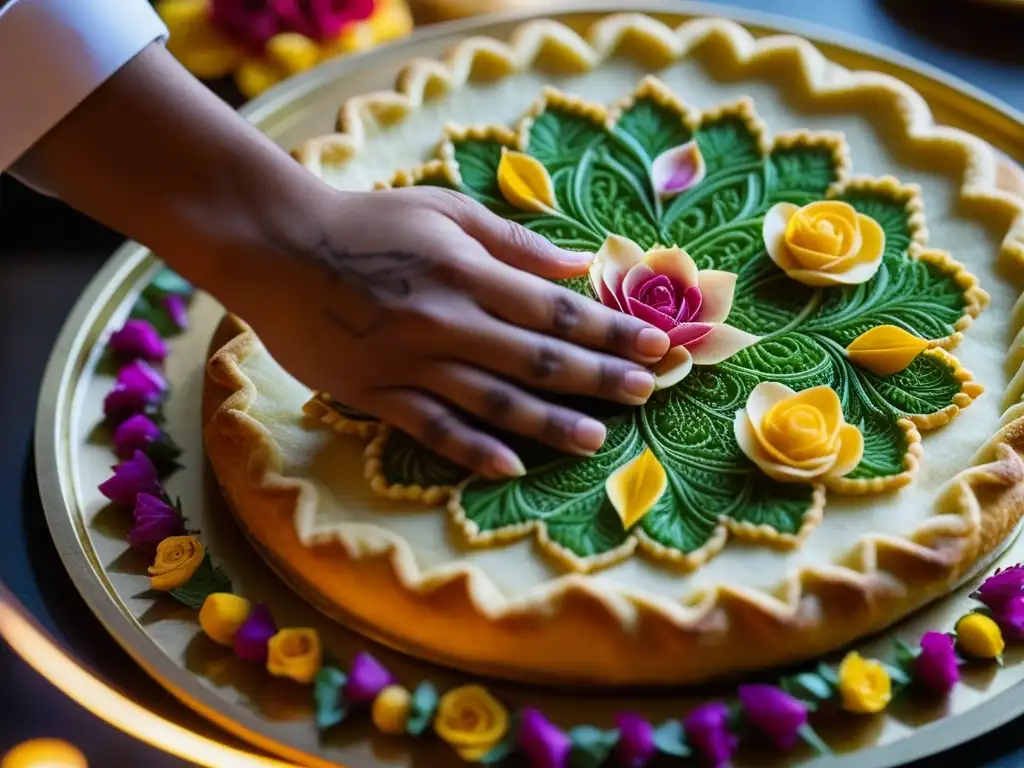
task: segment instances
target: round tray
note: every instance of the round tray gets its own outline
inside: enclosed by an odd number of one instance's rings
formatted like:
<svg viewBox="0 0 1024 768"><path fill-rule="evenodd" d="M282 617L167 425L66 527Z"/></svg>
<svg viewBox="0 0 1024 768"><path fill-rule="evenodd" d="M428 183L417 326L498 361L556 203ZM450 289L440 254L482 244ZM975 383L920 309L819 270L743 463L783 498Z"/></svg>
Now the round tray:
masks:
<svg viewBox="0 0 1024 768"><path fill-rule="evenodd" d="M340 726L321 739L313 726L309 690L247 668L199 635L195 612L168 600L146 598L145 563L124 545L125 521L104 506L95 489L108 475L113 458L108 448L90 439L112 379L98 369L104 337L124 319L137 296L159 265L149 251L131 244L119 250L86 290L69 318L53 352L41 392L36 434L36 455L41 492L51 532L68 571L86 601L113 636L147 672L190 707L256 746L302 765L362 768L374 765L446 765L453 760L447 748L429 741L412 751L405 741L384 738L356 722ZM211 337L223 313L214 299L200 294L193 304L191 329L173 341L167 371L173 394L165 409L172 436L183 448L183 469L168 481L169 494L179 496L191 524L202 529L206 544L245 597L266 602L283 625L318 627L332 656L346 660L371 642L325 619L293 594L245 541L226 510L203 459L200 410L204 364ZM439 57L456 39L472 33L504 38L522 21L542 15L579 21L623 7L622 1L568 5L561 13L522 13L467 20L421 32L406 41L357 57L335 61L275 89L245 108L244 115L287 149L333 128L338 106L349 96L391 87L401 66L413 56ZM822 734L842 755L829 765L859 767L895 765L946 749L1024 713L1024 667L1014 650L1005 669L970 672L951 698L939 705L905 701L883 716L827 725ZM629 9L653 14L671 25L702 14L733 18L755 34L795 33L814 41L829 58L850 68L887 72L907 82L928 98L938 122L968 130L1021 161L1021 115L967 85L913 60L812 27L768 16L708 5L649 1ZM715 694L710 690L665 695L574 693L496 682L491 687L507 704L533 704L568 724L608 724L618 709L633 708L654 719L676 715L689 704ZM888 657L894 635L914 639L926 629L949 626L968 606L969 585L905 621L886 636L862 643L866 653ZM407 686L428 678L442 689L468 681L466 676L374 646L373 651ZM1017 542L1001 557L1004 562L1024 559L1024 542ZM810 754L796 751L773 764L807 764ZM757 755L740 756L739 764L763 762Z"/></svg>

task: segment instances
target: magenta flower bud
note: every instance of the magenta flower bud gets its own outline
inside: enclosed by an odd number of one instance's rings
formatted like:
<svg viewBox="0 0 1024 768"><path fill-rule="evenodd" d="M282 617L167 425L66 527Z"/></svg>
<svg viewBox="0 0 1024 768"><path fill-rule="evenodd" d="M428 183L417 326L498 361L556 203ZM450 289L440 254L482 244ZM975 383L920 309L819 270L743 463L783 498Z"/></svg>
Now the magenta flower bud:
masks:
<svg viewBox="0 0 1024 768"><path fill-rule="evenodd" d="M616 746L616 757L620 764L628 768L642 768L653 758L657 751L654 742L654 727L640 715L628 712L616 714L615 722L619 733L619 740Z"/></svg>
<svg viewBox="0 0 1024 768"><path fill-rule="evenodd" d="M161 437L161 430L152 420L142 413L131 416L116 427L113 438L115 453L120 459L125 459L133 455L136 450L142 450Z"/></svg>
<svg viewBox="0 0 1024 768"><path fill-rule="evenodd" d="M314 40L322 41L337 37L345 27L352 23L369 17L374 9L374 0L270 0L270 3L288 30L299 33Z"/></svg>
<svg viewBox="0 0 1024 768"><path fill-rule="evenodd" d="M1024 595L1010 599L1002 604L998 611L993 611L993 617L1002 630L1005 639L1010 642L1019 642L1024 639Z"/></svg>
<svg viewBox="0 0 1024 768"><path fill-rule="evenodd" d="M807 724L808 714L807 708L802 702L777 687L763 684L739 685L738 696L742 704L747 721L767 736L777 748L785 750L793 748L800 739L800 730Z"/></svg>
<svg viewBox="0 0 1024 768"><path fill-rule="evenodd" d="M716 701L699 706L688 715L683 724L689 744L703 755L713 768L721 768L729 763L738 745L739 739L730 729L730 714L728 706L722 702Z"/></svg>
<svg viewBox="0 0 1024 768"><path fill-rule="evenodd" d="M174 325L180 330L186 330L189 324L188 307L184 297L176 294L169 294L163 298L162 303L164 308Z"/></svg>
<svg viewBox="0 0 1024 768"><path fill-rule="evenodd" d="M261 52L266 42L278 32L284 31L281 21L271 2L254 3L249 0L210 0L210 15L213 22L219 28L255 53Z"/></svg>
<svg viewBox="0 0 1024 768"><path fill-rule="evenodd" d="M244 661L261 664L265 664L268 656L268 642L277 632L277 626L267 606L262 603L257 603L253 608L235 635L233 647L235 655Z"/></svg>
<svg viewBox="0 0 1024 768"><path fill-rule="evenodd" d="M986 579L978 589L970 596L984 604L995 612L999 612L1005 603L1010 600L1024 595L1024 565L1018 564L1004 569L998 569L993 575Z"/></svg>
<svg viewBox="0 0 1024 768"><path fill-rule="evenodd" d="M158 477L157 469L146 455L141 451L137 450L130 459L119 464L113 468L114 475L99 486L99 491L107 498L116 503L134 507L138 495L144 493L160 497L163 493Z"/></svg>
<svg viewBox="0 0 1024 768"><path fill-rule="evenodd" d="M353 659L344 693L345 700L352 703L363 704L371 703L382 690L395 682L393 676L369 653L361 652Z"/></svg>
<svg viewBox="0 0 1024 768"><path fill-rule="evenodd" d="M145 320L139 319L129 319L120 330L112 334L108 342L108 348L121 358L132 359L140 358L151 361L163 361L169 352L166 344L152 324Z"/></svg>
<svg viewBox="0 0 1024 768"><path fill-rule="evenodd" d="M520 710L520 723L517 739L518 747L527 758L531 768L566 768L572 747L571 738L536 709L527 707Z"/></svg>
<svg viewBox="0 0 1024 768"><path fill-rule="evenodd" d="M935 632L927 632L922 638L920 644L921 651L915 661L913 678L935 694L946 695L959 680L959 671L955 651L953 638L943 633Z"/></svg>
<svg viewBox="0 0 1024 768"><path fill-rule="evenodd" d="M135 360L121 368L113 387L104 400L104 413L110 418L121 420L128 416L143 412L150 406L159 402L167 390L167 382L161 374L142 360Z"/></svg>
<svg viewBox="0 0 1024 768"><path fill-rule="evenodd" d="M146 493L139 493L136 498L133 514L135 522L127 537L130 545L148 553L154 553L158 544L168 537L186 535L185 521L177 509L156 496Z"/></svg>

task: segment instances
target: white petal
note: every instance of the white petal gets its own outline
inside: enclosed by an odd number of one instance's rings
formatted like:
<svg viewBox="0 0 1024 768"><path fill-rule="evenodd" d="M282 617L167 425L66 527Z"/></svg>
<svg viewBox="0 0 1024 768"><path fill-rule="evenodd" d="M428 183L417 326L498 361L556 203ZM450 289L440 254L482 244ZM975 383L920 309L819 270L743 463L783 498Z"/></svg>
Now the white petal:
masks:
<svg viewBox="0 0 1024 768"><path fill-rule="evenodd" d="M606 240L597 255L597 260L601 265L602 270L601 274L603 282L610 292L622 303L622 282L627 272L634 266L644 260L644 252L637 244L626 238L616 235L611 235Z"/></svg>
<svg viewBox="0 0 1024 768"><path fill-rule="evenodd" d="M703 270L698 272L697 284L702 296L702 305L700 315L695 319L701 322L716 323L721 323L725 321L731 309L733 303L737 274L716 270Z"/></svg>
<svg viewBox="0 0 1024 768"><path fill-rule="evenodd" d="M655 389L660 390L673 386L683 380L689 373L693 366L693 361L689 351L684 347L678 346L670 349L660 362L651 367L655 378Z"/></svg>
<svg viewBox="0 0 1024 768"><path fill-rule="evenodd" d="M680 282L685 289L698 284L698 271L696 265L688 253L678 247L653 250L644 256L644 263L658 274L667 276Z"/></svg>
<svg viewBox="0 0 1024 768"><path fill-rule="evenodd" d="M880 267L883 258L881 256L869 262L859 264L844 272L826 272L814 270L794 269L787 271L787 275L791 278L809 286L820 287L842 285L854 285L864 283L872 279Z"/></svg>
<svg viewBox="0 0 1024 768"><path fill-rule="evenodd" d="M713 365L724 361L743 349L757 343L761 338L723 323L716 323L708 334L688 347L695 365Z"/></svg>
<svg viewBox="0 0 1024 768"><path fill-rule="evenodd" d="M796 265L788 253L788 249L785 244L785 232L790 220L800 210L799 206L784 201L773 206L765 216L762 230L765 247L770 258L781 268L787 271Z"/></svg>

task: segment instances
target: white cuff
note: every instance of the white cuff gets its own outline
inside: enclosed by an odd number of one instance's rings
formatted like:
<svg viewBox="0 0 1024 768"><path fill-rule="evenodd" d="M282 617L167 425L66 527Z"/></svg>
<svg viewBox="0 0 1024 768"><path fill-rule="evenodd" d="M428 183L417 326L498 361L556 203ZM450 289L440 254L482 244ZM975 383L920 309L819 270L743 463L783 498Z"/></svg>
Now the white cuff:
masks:
<svg viewBox="0 0 1024 768"><path fill-rule="evenodd" d="M11 0L0 6L0 165L0 172L6 169L107 79L156 39L165 38L169 32L147 0Z"/></svg>

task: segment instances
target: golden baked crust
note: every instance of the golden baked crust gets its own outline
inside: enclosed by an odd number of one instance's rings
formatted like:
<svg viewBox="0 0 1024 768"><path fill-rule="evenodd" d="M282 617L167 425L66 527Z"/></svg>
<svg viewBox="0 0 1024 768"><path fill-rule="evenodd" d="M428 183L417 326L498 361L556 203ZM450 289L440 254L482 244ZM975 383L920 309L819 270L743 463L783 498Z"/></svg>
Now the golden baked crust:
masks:
<svg viewBox="0 0 1024 768"><path fill-rule="evenodd" d="M650 684L689 683L819 655L886 626L947 591L982 557L996 548L1016 526L1024 509L1024 406L1018 403L1024 387L1024 373L1010 383L1002 427L938 496L935 515L908 536L865 535L834 565L802 568L769 592L734 586L705 587L677 601L601 586L579 573L562 576L523 598L511 601L477 568L458 564L422 571L408 542L380 528L373 539L346 536L343 525L329 541L313 542L299 539L316 509L317 489L305 479L283 476L282 454L268 429L249 414L257 393L242 364L261 346L254 334L236 319L226 318L214 339L204 400L205 441L209 458L231 508L249 535L299 591L342 620L393 634L383 639L412 652L472 670L550 681ZM1024 200L999 187L996 156L984 142L959 131L935 126L924 99L902 83L884 75L850 72L829 63L807 42L790 36L754 39L737 25L718 20L693 21L673 30L650 18L629 14L607 17L593 27L586 41L567 27L551 21L531 22L518 29L510 45L480 38L464 41L446 62L414 62L401 76L399 91L351 99L342 110L339 133L308 142L296 155L310 168L356 155L363 143L363 113L385 123L400 121L427 98L461 86L472 76L497 77L554 58L561 67L593 68L622 45L659 60L673 60L710 38L721 41L736 69L767 58L789 64L803 76L799 86L821 100L863 94L889 101L908 142L924 150L959 154L965 161L962 196L1007 224L1003 255L1024 261ZM1014 371L1024 363L1023 331L1007 356ZM1024 300L1010 319L1014 333L1024 327Z"/></svg>

